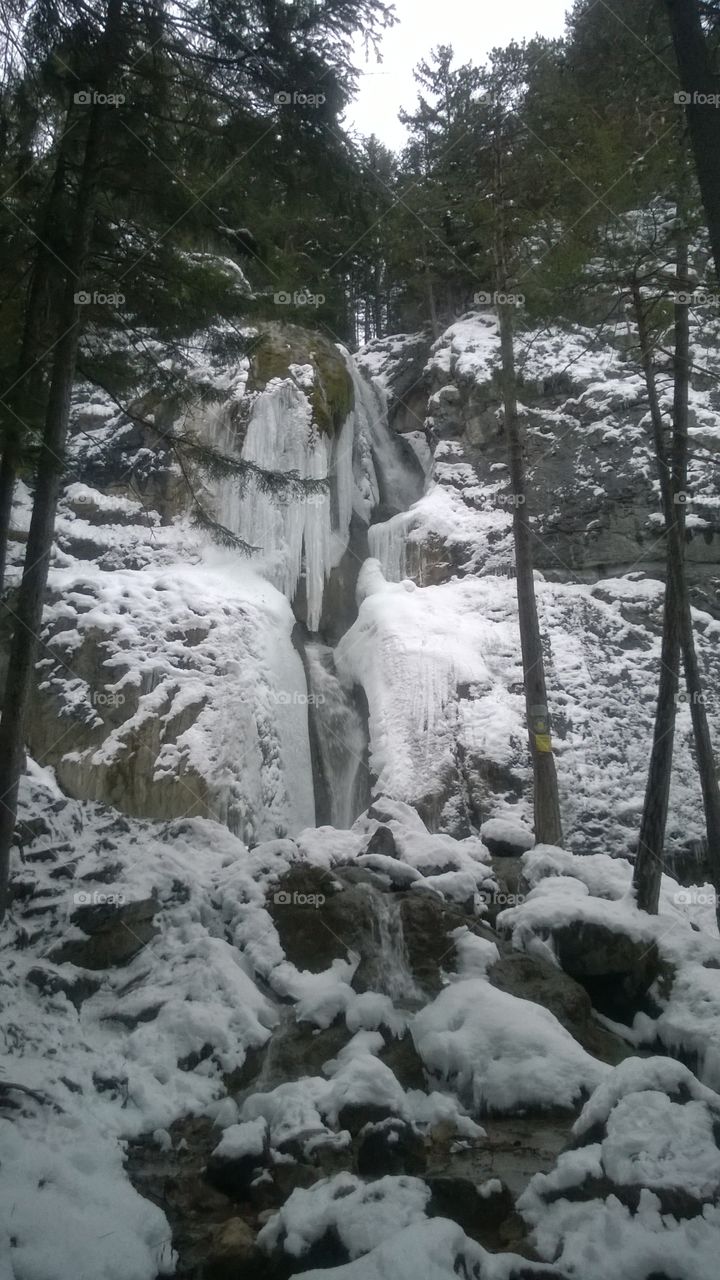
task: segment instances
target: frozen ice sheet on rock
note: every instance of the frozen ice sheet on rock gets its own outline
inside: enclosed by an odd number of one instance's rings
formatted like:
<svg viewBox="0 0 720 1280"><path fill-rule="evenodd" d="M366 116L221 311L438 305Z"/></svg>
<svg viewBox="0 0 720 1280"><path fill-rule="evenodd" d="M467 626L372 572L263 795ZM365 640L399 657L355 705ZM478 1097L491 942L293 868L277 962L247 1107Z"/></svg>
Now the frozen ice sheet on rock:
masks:
<svg viewBox="0 0 720 1280"><path fill-rule="evenodd" d="M122 803L131 812L163 817L185 812L191 800L205 804L208 812L248 839L306 827L314 818L304 670L290 639L295 619L284 597L236 558L215 552L201 565L175 564L172 569L108 572L86 565L53 571L50 578L54 601L45 612L45 632L67 657L44 676L63 713L78 722L78 750L58 757L59 779L74 793ZM101 636L104 695L118 694L117 708L104 726L94 691L85 680L69 679L67 667L95 659ZM118 762L124 778L122 796L117 793ZM93 726L92 735L83 726L83 714ZM185 772L193 785L182 784Z"/></svg>

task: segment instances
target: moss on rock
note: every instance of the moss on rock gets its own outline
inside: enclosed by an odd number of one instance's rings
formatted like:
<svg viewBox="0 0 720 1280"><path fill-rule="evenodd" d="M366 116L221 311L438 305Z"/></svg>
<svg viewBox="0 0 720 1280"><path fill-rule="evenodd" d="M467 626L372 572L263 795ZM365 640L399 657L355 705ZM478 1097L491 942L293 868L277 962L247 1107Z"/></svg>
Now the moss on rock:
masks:
<svg viewBox="0 0 720 1280"><path fill-rule="evenodd" d="M290 365L311 365L315 375L314 386L309 396L312 405L314 421L319 430L333 437L341 428L354 404L353 384L342 356L334 344L321 335L291 324L270 324L259 336L250 356L251 365L248 390L262 391L273 378L288 378Z"/></svg>

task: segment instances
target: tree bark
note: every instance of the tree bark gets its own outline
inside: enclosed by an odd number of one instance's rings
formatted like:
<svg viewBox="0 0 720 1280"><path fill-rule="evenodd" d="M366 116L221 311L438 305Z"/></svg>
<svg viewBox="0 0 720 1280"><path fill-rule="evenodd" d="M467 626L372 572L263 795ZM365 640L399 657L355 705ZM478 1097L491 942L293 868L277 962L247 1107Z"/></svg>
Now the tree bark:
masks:
<svg viewBox="0 0 720 1280"><path fill-rule="evenodd" d="M674 524L676 513L663 428L662 413L657 392L650 337L647 327L639 284L635 280L632 290L642 363L649 403L654 449L660 475L661 502L666 531L666 575L661 656L653 740L633 876L637 905L653 915L658 911L672 768L681 643L677 579L673 572L670 531ZM676 345L678 340L676 319Z"/></svg>
<svg viewBox="0 0 720 1280"><path fill-rule="evenodd" d="M653 749L634 876L638 905L645 910L657 913L663 862L663 850L667 805L668 776L666 781L662 766L669 746L671 762L680 651L682 655L686 687L691 711L697 764L703 798L709 862L714 887L720 896L720 794L693 631L684 552L684 504L687 479L688 404L690 365L689 309L685 303L676 303L672 455L668 458L654 374L651 348L638 284L633 285L633 295L650 409L655 453L658 466L663 514L667 533L667 570L662 663ZM678 249L677 289L687 292L687 239L681 232ZM658 742L664 730L667 735L663 743ZM670 706L670 693L673 683L675 687ZM715 908L720 916L720 899ZM653 773L656 789L653 794Z"/></svg>
<svg viewBox="0 0 720 1280"><path fill-rule="evenodd" d="M708 229L717 277L720 282L720 110L709 101L699 102L697 95L708 97L720 92L720 82L713 73L702 24L698 0L665 0L675 54L683 90L687 98L686 109L689 132Z"/></svg>
<svg viewBox="0 0 720 1280"><path fill-rule="evenodd" d="M52 372L23 576L18 597L15 627L10 652L0 733L0 921L6 910L10 852L16 820L19 783L24 763L24 737L25 719L30 696L51 553L57 504L63 474L64 456L80 332L80 312L74 296L81 286L91 248L96 196L103 157L107 106L92 103L81 172L74 208L70 254L57 319L57 337L53 351ZM107 87L112 70L117 64L117 47L122 0L109 0L103 43L102 75L96 82L99 92Z"/></svg>
<svg viewBox="0 0 720 1280"><path fill-rule="evenodd" d="M525 467L517 404L512 307L511 303L499 303L497 307L501 354L501 380L505 431L508 449L513 511L513 524L518 610L529 742L533 769L533 795L535 836L538 843L561 845L563 840L555 759L552 749L551 726L548 708L543 650L536 601ZM504 190L501 135L501 125L497 122L495 140L495 236L496 288L499 295L507 292L509 287L504 219Z"/></svg>
<svg viewBox="0 0 720 1280"><path fill-rule="evenodd" d="M531 535L527 505L527 489L522 445L517 408L512 317L510 305L502 303L498 308L501 348L503 404L512 494L514 503L513 522L518 609L529 740L533 769L535 834L537 842L558 845L562 844L562 831L555 760L552 748L543 654L534 583Z"/></svg>
<svg viewBox="0 0 720 1280"><path fill-rule="evenodd" d="M720 789L705 705L702 681L696 651L685 563L685 506L682 500L686 495L688 452L688 396L690 377L690 332L689 307L683 304L676 307L676 326L672 479L676 518L673 525L670 544L679 610L679 620L685 680L693 728L696 759L702 792L708 851L708 861L714 886L718 895L716 911L720 920ZM687 236L681 232L678 256L678 288L685 293L689 293Z"/></svg>
<svg viewBox="0 0 720 1280"><path fill-rule="evenodd" d="M50 247L62 224L62 199L66 178L69 145L71 112L68 108L58 144L58 149L51 187L39 223L37 246L25 311L22 338L13 384L0 398L4 421L0 481L0 595L4 587L14 489L23 453L22 433L29 420L41 421L47 392L45 349L45 315L50 311L53 290L57 285L59 258Z"/></svg>

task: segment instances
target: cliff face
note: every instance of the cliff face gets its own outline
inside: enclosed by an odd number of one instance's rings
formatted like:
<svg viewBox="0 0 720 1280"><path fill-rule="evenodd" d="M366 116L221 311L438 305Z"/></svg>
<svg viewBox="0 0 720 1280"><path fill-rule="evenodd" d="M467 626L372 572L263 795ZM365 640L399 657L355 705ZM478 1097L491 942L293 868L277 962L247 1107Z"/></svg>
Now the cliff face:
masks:
<svg viewBox="0 0 720 1280"><path fill-rule="evenodd" d="M529 817L527 767L513 578L512 511L495 373L498 356L496 325L481 311L459 320L434 344L418 334L372 342L355 360L308 331L275 325L247 337L247 354L231 361L206 338L186 348L182 373L203 392L188 410L138 396L127 416L98 392L78 387L71 479L61 509L37 694L28 733L30 752L52 766L69 795L105 802L138 817L212 816L247 841L287 834L337 814L352 822L371 786L417 807L431 828L465 836L491 816ZM599 344L587 330L527 333L519 350L535 557L567 838L575 848L631 853L643 794L658 664L664 553L642 378L620 347ZM718 429L711 382L713 351L706 346L706 372L693 388L687 554L693 583L699 651L707 671L710 723L720 729L713 691L717 677ZM701 836L700 806L691 753L689 707L681 706L668 849L678 854ZM326 485L306 494L267 489L252 467ZM192 521L198 506L247 548L219 547ZM210 463L197 447L249 467L249 475ZM197 446L180 458L168 436Z"/></svg>
<svg viewBox="0 0 720 1280"><path fill-rule="evenodd" d="M640 368L626 352L627 342L599 341L596 332L576 326L521 334L517 349L520 398L526 434L529 505L536 535L535 564L549 579L590 581L639 569L649 576L664 577L664 553L658 484L652 455L646 391ZM435 344L415 336L373 342L360 356L361 367L383 379L388 389L391 422L400 433L425 431L433 443L446 445L434 454L442 464L451 456L458 464L449 482L472 511L512 512L501 423L499 386L494 375L499 355L496 324L490 313L478 312L455 322ZM720 611L720 500L718 494L719 429L718 424L718 323L709 318L694 336L690 422L690 464L687 503L687 561L697 604L717 616ZM433 574L433 563L447 557L456 572L473 556L473 538L457 526L443 541L440 529L413 534L408 554L420 556L416 543L425 545L425 569L417 560L417 573ZM665 365L658 379L663 411L669 415L672 403L671 370ZM472 561L474 570L493 567L487 552Z"/></svg>

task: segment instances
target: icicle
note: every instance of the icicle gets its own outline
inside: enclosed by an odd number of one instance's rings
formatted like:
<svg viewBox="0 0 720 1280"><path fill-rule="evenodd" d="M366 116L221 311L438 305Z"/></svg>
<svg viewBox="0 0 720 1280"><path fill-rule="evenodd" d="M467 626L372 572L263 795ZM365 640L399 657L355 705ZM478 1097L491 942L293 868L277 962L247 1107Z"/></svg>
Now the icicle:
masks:
<svg viewBox="0 0 720 1280"><path fill-rule="evenodd" d="M412 513L402 512L387 521L371 526L368 531L369 554L380 562L385 578L392 582L399 582L407 577L407 557L406 552L408 535L415 521Z"/></svg>

